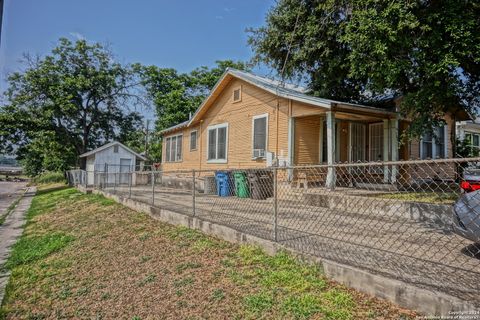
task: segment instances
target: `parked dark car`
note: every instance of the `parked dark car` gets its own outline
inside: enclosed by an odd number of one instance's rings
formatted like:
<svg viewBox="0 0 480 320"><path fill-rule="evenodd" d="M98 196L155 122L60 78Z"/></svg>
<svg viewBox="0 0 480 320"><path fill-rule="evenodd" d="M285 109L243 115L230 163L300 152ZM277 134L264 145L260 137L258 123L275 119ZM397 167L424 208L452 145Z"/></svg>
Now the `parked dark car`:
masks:
<svg viewBox="0 0 480 320"><path fill-rule="evenodd" d="M454 204L453 211L453 230L459 235L476 243L480 243L480 189L475 191L466 193Z"/></svg>

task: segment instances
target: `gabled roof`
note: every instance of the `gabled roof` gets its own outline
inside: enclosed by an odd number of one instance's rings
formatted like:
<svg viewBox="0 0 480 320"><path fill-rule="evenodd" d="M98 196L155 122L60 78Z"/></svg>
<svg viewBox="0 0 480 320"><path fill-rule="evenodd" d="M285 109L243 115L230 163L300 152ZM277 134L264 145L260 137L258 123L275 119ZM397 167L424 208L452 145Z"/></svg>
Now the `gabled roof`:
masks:
<svg viewBox="0 0 480 320"><path fill-rule="evenodd" d="M101 151L113 146L117 145L120 146L133 154L138 158L140 158L142 160L146 161L147 159L146 157L142 155L137 153L129 148L123 144L117 141L113 141L102 146L85 153L79 155L80 158L87 157Z"/></svg>
<svg viewBox="0 0 480 320"><path fill-rule="evenodd" d="M306 88L256 75L252 73L230 68L228 68L217 82L211 91L208 97L204 100L190 120L163 130L162 133L189 126L200 119L203 114L210 106L226 85L232 78L240 79L252 85L262 89L276 96L292 100L327 109L332 109L332 106L340 105L351 110L355 109L359 110L370 111L389 114L395 114L395 112L375 107L343 102L334 100L315 97L307 94L308 90Z"/></svg>
<svg viewBox="0 0 480 320"><path fill-rule="evenodd" d="M165 129L160 131L160 133L162 133L173 130L185 127L187 127L190 121L191 120L187 120L187 121L182 122L178 124Z"/></svg>

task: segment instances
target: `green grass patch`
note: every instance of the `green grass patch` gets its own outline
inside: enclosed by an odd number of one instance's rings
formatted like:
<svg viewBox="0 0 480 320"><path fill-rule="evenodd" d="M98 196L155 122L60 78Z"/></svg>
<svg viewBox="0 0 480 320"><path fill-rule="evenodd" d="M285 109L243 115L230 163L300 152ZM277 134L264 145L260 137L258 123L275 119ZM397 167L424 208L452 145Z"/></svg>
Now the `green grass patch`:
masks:
<svg viewBox="0 0 480 320"><path fill-rule="evenodd" d="M449 192L445 193L439 192L400 192L396 193L376 195L374 196L386 199L391 199L404 201L409 202L417 202L439 204L451 204L458 200L459 196L457 193Z"/></svg>
<svg viewBox="0 0 480 320"><path fill-rule="evenodd" d="M11 269L18 266L28 264L46 257L51 254L65 247L74 240L73 236L58 232L39 236L30 236L22 237L14 246L10 256L5 265L6 268Z"/></svg>
<svg viewBox="0 0 480 320"><path fill-rule="evenodd" d="M238 285L253 287L258 292L244 296L243 305L246 318L260 318L264 317L296 319L307 319L311 317L318 317L328 319L351 319L356 305L355 301L348 291L337 289L329 285L320 268L316 265L301 262L286 252L280 252L273 256L266 255L260 248L246 245L240 247L235 256L229 259L227 263L223 263L232 281Z"/></svg>

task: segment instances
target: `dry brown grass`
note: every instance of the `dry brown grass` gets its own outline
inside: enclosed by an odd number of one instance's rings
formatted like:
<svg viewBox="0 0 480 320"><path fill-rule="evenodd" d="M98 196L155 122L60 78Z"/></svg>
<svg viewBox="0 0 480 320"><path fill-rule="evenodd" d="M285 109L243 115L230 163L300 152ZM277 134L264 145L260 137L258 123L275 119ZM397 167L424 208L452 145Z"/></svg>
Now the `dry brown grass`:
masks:
<svg viewBox="0 0 480 320"><path fill-rule="evenodd" d="M54 233L68 235L72 240L61 249L27 263L20 263L12 267L12 276L2 310L5 319L55 319L64 318L99 319L229 319L260 318L268 319L287 318L338 319L396 319L415 315L391 304L345 288L325 278L316 267L300 264L285 254L272 258L251 247L240 247L187 229L174 227L154 220L147 215L138 213L98 196L86 195L67 189L39 195L33 205L24 237L33 239ZM294 283L284 283L281 276L297 270L303 275ZM306 303L291 300L304 295ZM278 281L268 276L279 274Z"/></svg>

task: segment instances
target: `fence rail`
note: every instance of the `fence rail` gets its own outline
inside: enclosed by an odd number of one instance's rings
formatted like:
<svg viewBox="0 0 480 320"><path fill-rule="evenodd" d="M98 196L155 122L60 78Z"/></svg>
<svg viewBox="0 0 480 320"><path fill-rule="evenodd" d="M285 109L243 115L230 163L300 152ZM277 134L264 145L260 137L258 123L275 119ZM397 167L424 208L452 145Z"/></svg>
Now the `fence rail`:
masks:
<svg viewBox="0 0 480 320"><path fill-rule="evenodd" d="M280 243L290 248L413 284L431 290L444 292L475 303L480 306L480 243L480 209L480 181L480 158L438 160L320 165L227 170L136 171L105 170L101 172L72 172L68 175L77 182L165 209L225 225L244 232Z"/></svg>

